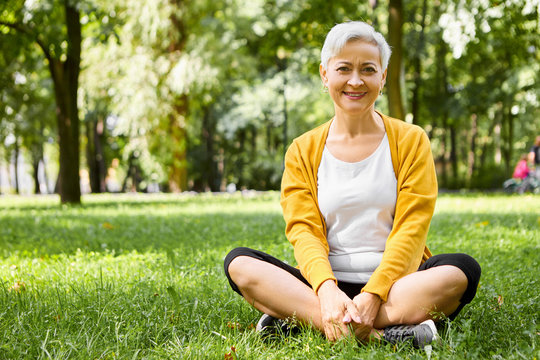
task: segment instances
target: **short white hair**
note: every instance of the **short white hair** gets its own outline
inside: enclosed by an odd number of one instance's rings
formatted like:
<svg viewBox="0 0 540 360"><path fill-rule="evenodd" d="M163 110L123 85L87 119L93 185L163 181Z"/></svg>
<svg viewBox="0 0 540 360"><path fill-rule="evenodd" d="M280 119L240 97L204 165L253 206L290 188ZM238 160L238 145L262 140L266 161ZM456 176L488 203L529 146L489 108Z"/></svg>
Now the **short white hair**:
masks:
<svg viewBox="0 0 540 360"><path fill-rule="evenodd" d="M321 64L324 69L327 69L328 63L331 58L339 54L345 45L352 40L359 40L371 43L378 47L380 54L383 71L387 69L391 53L390 47L383 36L367 23L359 21L351 21L335 25L327 35L321 51Z"/></svg>

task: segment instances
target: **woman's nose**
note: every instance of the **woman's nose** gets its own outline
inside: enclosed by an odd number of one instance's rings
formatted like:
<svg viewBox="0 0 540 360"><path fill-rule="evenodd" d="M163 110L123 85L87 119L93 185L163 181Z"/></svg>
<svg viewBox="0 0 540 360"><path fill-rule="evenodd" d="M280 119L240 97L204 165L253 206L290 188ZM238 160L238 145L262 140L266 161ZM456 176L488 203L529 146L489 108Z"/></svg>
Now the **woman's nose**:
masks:
<svg viewBox="0 0 540 360"><path fill-rule="evenodd" d="M361 86L363 83L363 81L360 76L357 72L353 72L351 75L351 76L348 81L348 84L352 86Z"/></svg>

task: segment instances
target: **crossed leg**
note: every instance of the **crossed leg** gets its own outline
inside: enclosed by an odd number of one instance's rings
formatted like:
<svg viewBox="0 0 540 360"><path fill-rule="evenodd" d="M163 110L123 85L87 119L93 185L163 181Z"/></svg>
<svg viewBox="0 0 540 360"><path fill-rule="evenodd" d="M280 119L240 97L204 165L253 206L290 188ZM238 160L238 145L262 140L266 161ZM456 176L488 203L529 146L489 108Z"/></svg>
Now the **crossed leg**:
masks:
<svg viewBox="0 0 540 360"><path fill-rule="evenodd" d="M311 324L320 331L324 333L319 301L318 297L312 289L287 271L267 262L247 256L238 256L230 262L228 269L230 277L239 289L246 301L259 310L269 315L282 319L292 317L306 324ZM387 326L401 324L416 324L433 317L433 311L449 315L455 311L460 304L460 300L467 288L468 280L466 276L459 268L449 265L443 265L407 275L396 282L392 287L388 296L388 301L382 304L374 323L374 329L383 329Z"/></svg>

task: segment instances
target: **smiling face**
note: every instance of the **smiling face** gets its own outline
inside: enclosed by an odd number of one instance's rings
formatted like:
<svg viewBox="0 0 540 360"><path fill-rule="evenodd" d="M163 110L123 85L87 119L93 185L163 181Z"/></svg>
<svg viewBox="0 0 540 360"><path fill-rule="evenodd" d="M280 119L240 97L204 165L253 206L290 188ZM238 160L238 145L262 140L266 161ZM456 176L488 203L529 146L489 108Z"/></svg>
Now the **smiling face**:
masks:
<svg viewBox="0 0 540 360"><path fill-rule="evenodd" d="M386 70L382 70L380 54L378 47L374 44L358 40L354 40L348 42L343 48L341 52L329 60L327 70L320 66L320 72L323 83L328 89L336 110L336 115L343 113L347 115L352 115L359 114L373 110L374 103L383 87L385 83L386 75Z"/></svg>

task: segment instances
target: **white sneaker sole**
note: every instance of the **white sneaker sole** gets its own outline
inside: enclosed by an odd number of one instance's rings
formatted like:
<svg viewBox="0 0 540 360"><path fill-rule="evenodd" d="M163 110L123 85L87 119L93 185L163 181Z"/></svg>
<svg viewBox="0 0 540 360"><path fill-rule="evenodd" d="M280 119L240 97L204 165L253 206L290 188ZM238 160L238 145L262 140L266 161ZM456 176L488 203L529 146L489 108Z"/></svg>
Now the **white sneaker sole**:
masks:
<svg viewBox="0 0 540 360"><path fill-rule="evenodd" d="M434 322L433 320L426 320L419 325L424 324L429 326L433 334L433 337L432 342L434 342L438 341L439 338L435 323Z"/></svg>
<svg viewBox="0 0 540 360"><path fill-rule="evenodd" d="M258 332L262 331L263 327L262 328L262 323L270 316L266 314L263 314L259 320L256 326L256 331Z"/></svg>

